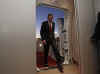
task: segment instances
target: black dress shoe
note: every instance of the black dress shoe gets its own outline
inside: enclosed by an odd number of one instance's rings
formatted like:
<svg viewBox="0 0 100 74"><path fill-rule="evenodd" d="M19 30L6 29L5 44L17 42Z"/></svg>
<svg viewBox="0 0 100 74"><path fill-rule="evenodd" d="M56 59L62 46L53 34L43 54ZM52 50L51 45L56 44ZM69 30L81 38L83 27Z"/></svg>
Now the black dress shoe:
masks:
<svg viewBox="0 0 100 74"><path fill-rule="evenodd" d="M62 73L64 73L62 64L58 63L57 66L58 70Z"/></svg>

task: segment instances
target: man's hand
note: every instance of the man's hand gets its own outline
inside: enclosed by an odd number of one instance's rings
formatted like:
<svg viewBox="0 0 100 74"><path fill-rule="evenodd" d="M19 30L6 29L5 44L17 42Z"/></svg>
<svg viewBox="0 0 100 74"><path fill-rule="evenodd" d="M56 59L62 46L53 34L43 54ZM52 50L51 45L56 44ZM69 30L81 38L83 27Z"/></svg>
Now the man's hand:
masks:
<svg viewBox="0 0 100 74"><path fill-rule="evenodd" d="M46 44L46 40L44 40L42 41L44 45Z"/></svg>

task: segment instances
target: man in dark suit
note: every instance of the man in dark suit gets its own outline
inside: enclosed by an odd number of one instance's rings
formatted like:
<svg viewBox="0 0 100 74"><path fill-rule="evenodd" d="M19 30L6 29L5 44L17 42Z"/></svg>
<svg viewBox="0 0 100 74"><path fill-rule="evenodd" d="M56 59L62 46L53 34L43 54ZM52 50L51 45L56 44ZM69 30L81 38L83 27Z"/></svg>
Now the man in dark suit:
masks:
<svg viewBox="0 0 100 74"><path fill-rule="evenodd" d="M64 60L65 59L61 59L63 58L61 57L56 45L55 34L54 33L55 27L55 23L53 21L53 14L48 14L48 21L44 21L42 24L40 32L41 38L44 45L44 66L47 67L48 67L48 58L49 48L50 44L52 46L54 55L56 59L57 67L58 65L58 70L61 72L63 72L63 69L62 64Z"/></svg>

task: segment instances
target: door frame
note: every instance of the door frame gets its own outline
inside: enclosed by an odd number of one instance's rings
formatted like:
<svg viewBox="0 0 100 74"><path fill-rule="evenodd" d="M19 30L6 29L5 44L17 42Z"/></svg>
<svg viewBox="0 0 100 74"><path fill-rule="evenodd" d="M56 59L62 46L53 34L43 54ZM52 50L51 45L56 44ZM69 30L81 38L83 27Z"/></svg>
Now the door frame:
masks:
<svg viewBox="0 0 100 74"><path fill-rule="evenodd" d="M72 14L72 20L73 20L73 24L77 27L77 32L76 33L77 35L76 35L76 38L77 38L78 48L79 48L79 51L78 52L79 52L79 72L80 72L80 74L81 74L81 56L80 56L80 43L79 43L79 23L78 22L79 22L79 18L77 14L78 14L78 3L77 0L74 0L74 19ZM52 8L59 8L59 9L63 9L63 10L68 11L69 10L61 7L57 7L58 6L51 5L47 3L38 2L38 0L36 1L36 7L40 5L44 5L49 7L52 7ZM73 44L71 40L70 46L72 47L73 50ZM71 29L71 35L72 35L72 28L70 28ZM72 27L72 24L71 24ZM36 60L35 60L36 63ZM35 51L36 52L36 50ZM35 57L36 58L36 56ZM36 30L36 29L35 29ZM36 35L36 34L35 35ZM36 37L36 36L35 36ZM72 38L71 39L72 39ZM36 40L35 40L36 41ZM36 43L36 42L35 42Z"/></svg>

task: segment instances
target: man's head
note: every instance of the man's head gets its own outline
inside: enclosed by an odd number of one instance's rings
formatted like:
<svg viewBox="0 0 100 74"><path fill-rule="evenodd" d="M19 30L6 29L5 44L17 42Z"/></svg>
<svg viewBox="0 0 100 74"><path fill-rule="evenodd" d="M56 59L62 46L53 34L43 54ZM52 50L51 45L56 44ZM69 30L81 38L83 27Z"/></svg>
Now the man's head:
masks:
<svg viewBox="0 0 100 74"><path fill-rule="evenodd" d="M51 22L53 21L53 14L49 13L48 16L48 21Z"/></svg>

